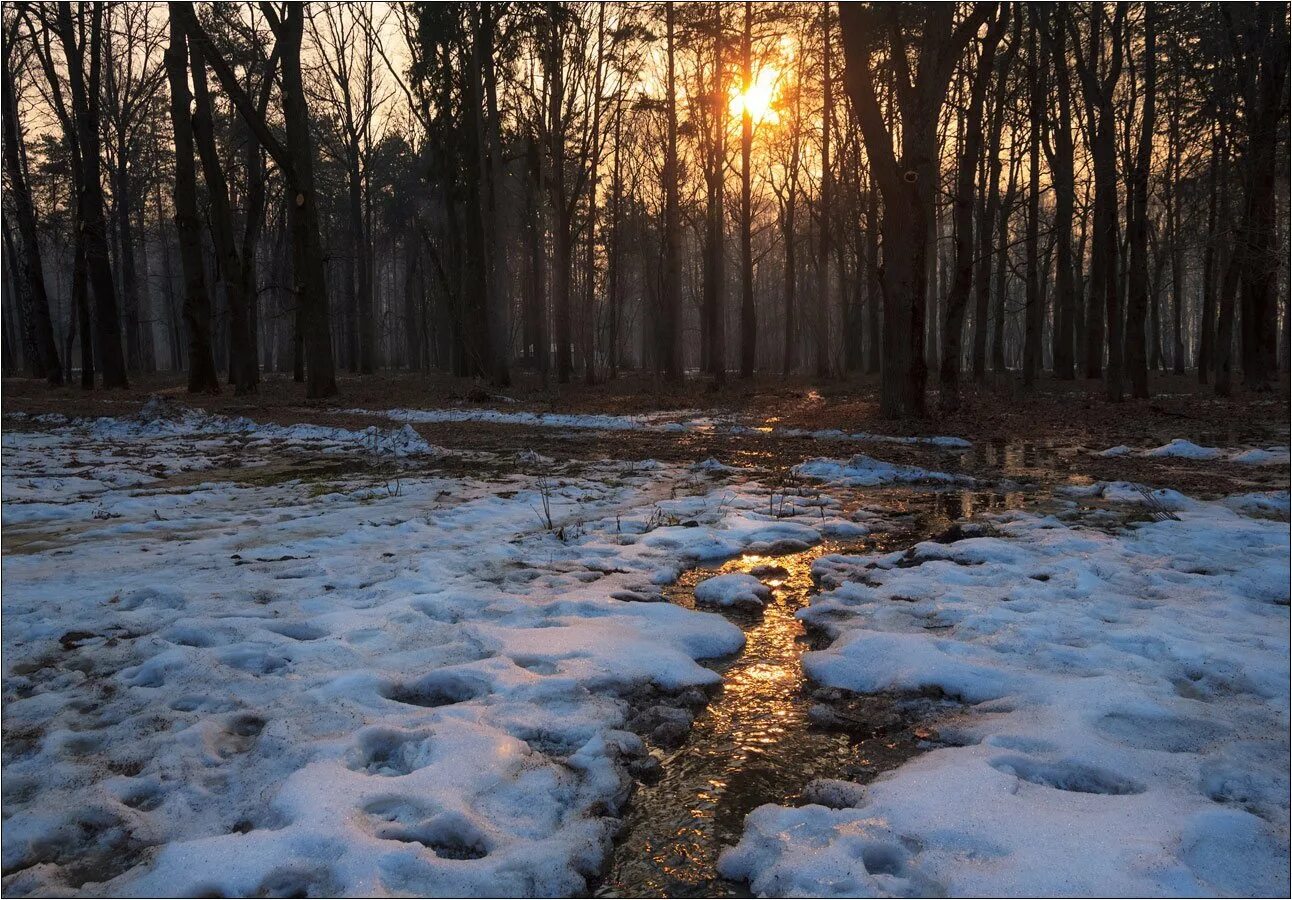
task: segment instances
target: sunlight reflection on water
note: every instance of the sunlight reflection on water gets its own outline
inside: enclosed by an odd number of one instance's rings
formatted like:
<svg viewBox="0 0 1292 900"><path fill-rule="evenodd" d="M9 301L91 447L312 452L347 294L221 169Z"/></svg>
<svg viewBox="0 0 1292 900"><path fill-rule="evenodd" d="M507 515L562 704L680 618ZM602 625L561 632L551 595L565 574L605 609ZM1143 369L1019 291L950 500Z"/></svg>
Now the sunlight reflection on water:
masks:
<svg viewBox="0 0 1292 900"><path fill-rule="evenodd" d="M723 691L698 715L685 745L662 758L664 775L658 784L640 787L631 802L610 870L597 893L603 896L739 896L745 888L718 878L715 868L719 852L738 841L746 813L766 802L794 802L802 788L814 778L866 779L912 755L924 731L904 729L895 735L877 732L874 739L855 741L845 733L815 728L808 713L814 703L802 669L802 653L810 647L796 613L816 590L811 575L811 564L822 555L841 552L883 552L912 545L963 519L987 510L1021 507L1024 494L896 488L868 492L861 497L868 509L897 517L894 531L878 531L853 545L823 544L798 553L776 556L745 554L716 568L688 571L666 593L671 601L694 609L694 585L716 573L753 572L774 589L772 601L761 612L722 611L745 630L746 646L737 656L714 666L723 676Z"/></svg>

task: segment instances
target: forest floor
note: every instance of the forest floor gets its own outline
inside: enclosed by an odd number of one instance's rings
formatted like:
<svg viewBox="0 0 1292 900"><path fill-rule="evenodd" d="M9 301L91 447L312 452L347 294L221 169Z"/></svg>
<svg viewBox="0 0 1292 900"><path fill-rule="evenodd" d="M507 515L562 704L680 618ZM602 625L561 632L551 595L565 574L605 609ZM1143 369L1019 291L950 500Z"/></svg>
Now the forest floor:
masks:
<svg viewBox="0 0 1292 900"><path fill-rule="evenodd" d="M824 386L774 381L663 393L639 378L554 393L522 385L492 397L448 378L343 377L338 400L305 403L301 385L270 377L257 397L191 397L175 379L151 379L125 392L54 391L21 379L3 382L3 890L5 895L451 896L974 895L1284 895L1288 891L1289 467L1287 392L1219 402L1187 380L1160 379L1154 400L1110 405L1076 385L1045 384L1031 396L1004 382L968 394L962 412L909 424L882 421L869 380Z"/></svg>
<svg viewBox="0 0 1292 900"><path fill-rule="evenodd" d="M1025 392L1017 376L994 376L987 387L966 386L960 411L939 413L933 391L927 420L892 421L879 416L877 377L865 376L819 384L810 379L734 379L720 391L694 378L675 389L650 376L632 375L596 385L543 386L533 374L519 372L514 385L503 391L487 390L466 380L440 375L407 374L339 377L340 396L324 401L305 401L303 386L282 375L267 375L256 396L187 394L182 378L168 375L141 377L130 390L86 392L72 386L54 390L41 381L6 379L3 383L3 412L56 413L72 417L119 416L136 413L154 393L198 409L275 424L321 424L353 429L388 424L388 410L461 410L481 414L477 419L409 422L432 444L456 450L513 451L537 448L558 458L593 460L608 457L690 462L708 458L785 469L811 457L838 450L821 433L833 430L889 436L955 436L972 442L975 451L955 457L966 474L1131 480L1213 497L1261 486L1287 487L1285 467L1232 466L1178 454L1099 456L1099 452L1119 446L1148 450L1178 438L1204 446L1239 448L1289 445L1289 394L1286 382L1274 393L1218 398L1194 376L1154 375L1152 399L1107 403L1100 382L1042 380L1035 391ZM746 429L540 428L531 421L514 421L515 415L656 417L674 421L697 418L743 424ZM888 443L886 458L915 465L945 461L944 447ZM514 420L489 420L489 410L500 411Z"/></svg>

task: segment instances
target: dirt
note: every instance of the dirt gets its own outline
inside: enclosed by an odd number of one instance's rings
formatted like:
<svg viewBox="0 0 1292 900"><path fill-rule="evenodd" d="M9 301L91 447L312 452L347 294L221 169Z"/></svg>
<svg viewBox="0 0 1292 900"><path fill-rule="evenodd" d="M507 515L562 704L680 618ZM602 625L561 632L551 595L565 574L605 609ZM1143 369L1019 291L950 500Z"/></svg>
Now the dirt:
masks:
<svg viewBox="0 0 1292 900"><path fill-rule="evenodd" d="M1275 393L1238 395L1222 400L1191 376L1154 376L1153 399L1106 403L1100 382L1044 380L1034 391L1024 392L1016 376L995 376L989 385L966 387L961 408L950 414L933 412L924 420L885 420L879 415L877 378L869 376L817 383L804 379L754 378L711 391L708 381L690 380L676 388L644 374L595 385L543 386L537 378L523 372L509 389L492 390L474 381L441 375L406 373L339 377L340 396L326 401L306 401L302 384L270 373L255 396L187 394L182 378L172 375L140 377L129 390L87 392L73 386L56 389L29 379L4 380L3 412L60 413L70 416L127 415L136 412L152 394L161 394L193 407L280 424L314 423L355 429L392 423L386 417L345 412L350 409L466 407L538 412L629 414L699 410L721 413L783 429L864 431L890 435L956 435L975 443L969 453L950 453L928 446L828 441L780 434L664 433L644 430L604 432L467 422L420 424L414 427L431 443L455 450L480 451L503 457L533 449L558 459L653 458L671 463L715 457L724 463L777 470L816 456L844 456L862 450L883 459L988 478L1131 480L1201 496L1287 487L1289 477L1282 467L1257 467L1179 459L1101 458L1092 453L1119 444L1149 448L1178 437L1218 447L1286 445L1289 439L1289 396L1286 383Z"/></svg>

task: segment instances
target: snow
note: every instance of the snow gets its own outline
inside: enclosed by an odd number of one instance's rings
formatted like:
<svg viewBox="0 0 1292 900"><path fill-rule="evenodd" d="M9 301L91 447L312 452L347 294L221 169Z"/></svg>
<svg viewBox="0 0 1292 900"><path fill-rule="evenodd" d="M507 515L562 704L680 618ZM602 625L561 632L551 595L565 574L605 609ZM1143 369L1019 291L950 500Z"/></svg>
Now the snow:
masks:
<svg viewBox="0 0 1292 900"><path fill-rule="evenodd" d="M1284 895L1288 894L1289 525L1242 515L1259 502L1206 503L1167 494L1179 521L1142 522L1113 531L1087 526L1073 503L1053 515L1010 513L993 520L994 533L872 557L822 556L813 569L826 589L799 616L836 638L827 649L805 655L807 674L824 685L856 691L940 692L964 702L964 711L939 724L943 745L863 787L846 808L762 806L747 817L743 839L719 861L724 876L749 880L755 894L798 896L906 895ZM1131 485L1098 485L1086 494L1133 500Z"/></svg>
<svg viewBox="0 0 1292 900"><path fill-rule="evenodd" d="M727 607L738 606L759 609L771 600L771 589L762 583L757 577L743 573L731 573L716 576L706 579L697 584L694 593L697 604Z"/></svg>
<svg viewBox="0 0 1292 900"><path fill-rule="evenodd" d="M5 808L3 843L6 894L221 895L565 895L582 893L604 859L630 784L626 764L646 750L628 727L641 691L673 693L716 686L720 676L699 661L736 652L744 635L720 615L649 600L696 560L816 543L828 529L866 528L814 491L779 494L725 472L697 472L651 462L585 464L576 475L516 473L478 480L401 467L394 479L366 473L367 433L299 426L290 430L180 412L158 419L47 420L37 432L12 418L4 432ZM355 466L323 476L256 479L258 471L336 453ZM541 514L544 497L552 509L552 529Z"/></svg>
<svg viewBox="0 0 1292 900"><path fill-rule="evenodd" d="M631 415L546 413L479 408L401 409L374 410L362 409L346 410L351 414L382 416L405 423L438 423L471 422L530 427L619 431L695 432L737 434L767 434L783 437L807 437L817 440L892 443L927 445L946 450L963 450L972 446L971 442L956 436L896 436L831 429L814 430L788 427L743 424L730 414L708 413L693 410Z"/></svg>
<svg viewBox="0 0 1292 900"><path fill-rule="evenodd" d="M893 464L859 453L846 461L821 457L806 461L794 467L793 473L798 476L816 481L845 486L874 486L890 484L917 483L970 484L970 478L910 466Z"/></svg>
<svg viewBox="0 0 1292 900"><path fill-rule="evenodd" d="M626 771L648 751L635 725L641 705L716 687L721 677L702 662L736 653L745 637L720 614L657 601L686 567L742 554L786 552L884 527L876 515L845 511L840 489L888 484L960 486L964 477L858 457L805 462L794 478L764 485L734 466L603 461L571 469L535 453L490 457L492 476L464 477L407 425L394 431L268 425L158 405L136 418L7 417L3 441L5 740L5 895L565 895L585 893L606 856L632 783ZM803 660L812 679L838 690L941 693L964 704L938 724L939 746L867 786L825 779L804 787L804 807L762 806L747 817L742 841L721 857L721 872L767 895L1287 894L1289 811L1288 491L1263 491L1205 503L1166 489L1149 495L1178 519L1113 526L1078 503L1148 504L1139 484L1105 482L1063 488L1049 513L1001 513L952 543L921 543L908 553L819 557L813 568L823 590L799 616L833 640ZM697 603L765 603L771 593L754 575L731 574L699 582ZM323 456L334 465L305 477L292 466Z"/></svg>
<svg viewBox="0 0 1292 900"><path fill-rule="evenodd" d="M1292 456L1288 447L1277 447L1242 449L1227 449L1202 446L1182 438L1176 438L1161 446L1149 449L1137 450L1127 445L1119 445L1093 454L1102 457L1116 457L1132 455L1147 458L1177 458L1204 461L1223 461L1236 464L1258 466L1288 466Z"/></svg>
<svg viewBox="0 0 1292 900"><path fill-rule="evenodd" d="M1162 446L1144 451L1141 455L1148 457L1171 457L1200 460L1208 460L1215 459L1223 455L1223 451L1217 448L1202 447L1189 441L1180 438L1176 438Z"/></svg>

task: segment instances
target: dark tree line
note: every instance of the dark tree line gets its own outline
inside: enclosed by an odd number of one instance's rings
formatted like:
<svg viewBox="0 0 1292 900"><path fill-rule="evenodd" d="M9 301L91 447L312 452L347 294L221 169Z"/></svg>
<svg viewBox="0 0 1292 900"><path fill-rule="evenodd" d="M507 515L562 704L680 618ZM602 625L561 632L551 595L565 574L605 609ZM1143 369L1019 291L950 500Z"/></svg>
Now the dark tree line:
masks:
<svg viewBox="0 0 1292 900"><path fill-rule="evenodd" d="M607 379L638 369L675 383L692 370L716 384L761 373L829 378L878 371L885 414L923 415L932 372L941 409L957 407L964 385L1017 369L1026 387L1043 377L1100 379L1107 399L1149 396L1153 372L1193 372L1220 393L1270 389L1287 361L1288 4L1271 3L492 3L368 4L15 2L3 11L5 372L112 388L159 369L187 371L190 390L255 392L264 372L291 372L313 398L337 393L336 371L440 370L505 386L520 371L558 383Z"/></svg>

